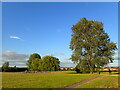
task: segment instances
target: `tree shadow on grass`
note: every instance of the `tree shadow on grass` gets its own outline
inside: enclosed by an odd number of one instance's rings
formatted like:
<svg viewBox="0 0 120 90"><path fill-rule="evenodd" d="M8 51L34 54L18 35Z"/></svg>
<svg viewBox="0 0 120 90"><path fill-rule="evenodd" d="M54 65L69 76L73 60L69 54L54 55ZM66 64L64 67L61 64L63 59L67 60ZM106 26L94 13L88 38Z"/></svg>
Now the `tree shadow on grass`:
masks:
<svg viewBox="0 0 120 90"><path fill-rule="evenodd" d="M81 73L73 72L69 72L66 74L91 74L89 73L83 73L79 72Z"/></svg>
<svg viewBox="0 0 120 90"><path fill-rule="evenodd" d="M65 74L78 74L75 72L68 72Z"/></svg>
<svg viewBox="0 0 120 90"><path fill-rule="evenodd" d="M81 73L73 72L69 72L65 74L84 74L82 75L87 74L91 74L89 73ZM110 76L111 75L120 75L120 73L118 72L111 72ZM100 74L96 72L95 72L92 74ZM99 73L102 74L102 73L103 72ZM110 72L106 73L109 74L109 73Z"/></svg>
<svg viewBox="0 0 120 90"><path fill-rule="evenodd" d="M115 70L110 73L112 74L118 74L119 76L120 72L119 70Z"/></svg>

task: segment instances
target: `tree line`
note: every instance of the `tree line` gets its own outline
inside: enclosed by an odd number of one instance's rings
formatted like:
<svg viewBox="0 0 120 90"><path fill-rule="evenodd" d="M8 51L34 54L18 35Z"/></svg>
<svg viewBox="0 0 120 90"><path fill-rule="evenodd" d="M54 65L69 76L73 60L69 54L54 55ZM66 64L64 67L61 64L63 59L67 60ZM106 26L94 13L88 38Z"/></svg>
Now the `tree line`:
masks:
<svg viewBox="0 0 120 90"><path fill-rule="evenodd" d="M1 72L22 72L28 70L27 67L15 67L17 66L11 67L9 66L9 62L4 62L1 68L0 69Z"/></svg>
<svg viewBox="0 0 120 90"><path fill-rule="evenodd" d="M46 56L41 58L41 56L39 54L35 53L34 53L30 55L29 59L28 59L26 64L27 66L27 68L19 68L15 66L13 67L9 67L9 62L5 62L2 66L2 71L6 72L10 72L11 70L11 72L24 71L22 70L27 71L58 71L60 68L59 63L60 65L60 62L58 58L51 56Z"/></svg>

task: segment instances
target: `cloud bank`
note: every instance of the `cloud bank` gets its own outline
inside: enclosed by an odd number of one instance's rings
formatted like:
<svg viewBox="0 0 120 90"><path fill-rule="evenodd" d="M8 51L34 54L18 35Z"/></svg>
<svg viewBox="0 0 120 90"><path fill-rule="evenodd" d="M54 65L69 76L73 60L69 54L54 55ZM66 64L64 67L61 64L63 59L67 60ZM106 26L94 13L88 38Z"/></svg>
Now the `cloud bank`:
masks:
<svg viewBox="0 0 120 90"><path fill-rule="evenodd" d="M2 63L6 62L7 60L9 62L11 66L15 66L13 65L20 66L26 66L26 62L29 57L29 55L25 54L21 54L13 51L7 50L9 51L6 51L2 54L0 54L0 57L2 57Z"/></svg>

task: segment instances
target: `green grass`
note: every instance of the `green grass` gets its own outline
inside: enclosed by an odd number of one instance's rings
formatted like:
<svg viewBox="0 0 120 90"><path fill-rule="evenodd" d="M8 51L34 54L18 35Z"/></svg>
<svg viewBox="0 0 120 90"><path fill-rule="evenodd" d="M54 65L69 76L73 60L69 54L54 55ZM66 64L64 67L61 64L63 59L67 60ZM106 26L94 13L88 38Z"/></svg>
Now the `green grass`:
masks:
<svg viewBox="0 0 120 90"><path fill-rule="evenodd" d="M57 72L41 73L2 73L2 78L3 76L2 81L3 79L2 84L3 88L62 88L69 85L85 80L89 79L90 78L99 75L97 74L75 74L75 72L73 71L59 71Z"/></svg>
<svg viewBox="0 0 120 90"><path fill-rule="evenodd" d="M77 88L118 88L118 76L105 76L98 78L94 80L81 85L76 87Z"/></svg>

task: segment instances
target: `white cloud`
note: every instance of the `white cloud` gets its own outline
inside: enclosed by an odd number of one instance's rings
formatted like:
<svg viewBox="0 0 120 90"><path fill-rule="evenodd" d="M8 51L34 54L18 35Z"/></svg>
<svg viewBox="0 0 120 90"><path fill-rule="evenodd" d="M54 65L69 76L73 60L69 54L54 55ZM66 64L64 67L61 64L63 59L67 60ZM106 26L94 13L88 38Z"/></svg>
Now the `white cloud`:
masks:
<svg viewBox="0 0 120 90"><path fill-rule="evenodd" d="M26 64L26 62L29 57L29 55L25 54L18 53L10 50L6 51L4 53L0 54L0 57L2 57L2 63L6 62L4 61L9 61L10 65L12 66L17 65L15 66L20 66L22 62L23 66L27 65Z"/></svg>
<svg viewBox="0 0 120 90"><path fill-rule="evenodd" d="M17 36L10 36L10 38L15 39L19 39L20 41L21 38Z"/></svg>

